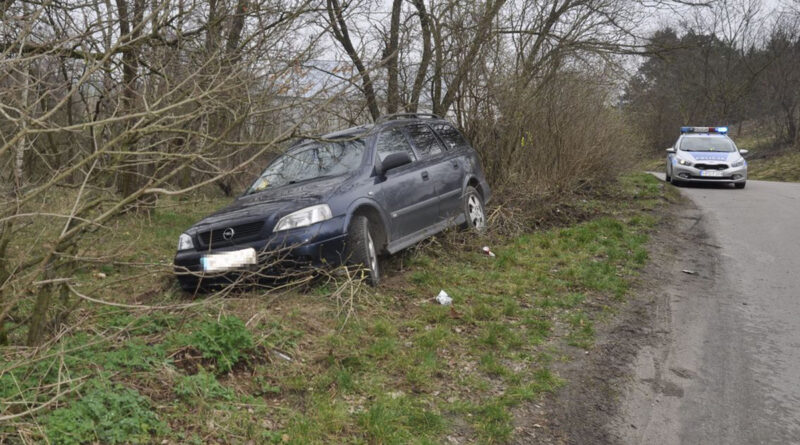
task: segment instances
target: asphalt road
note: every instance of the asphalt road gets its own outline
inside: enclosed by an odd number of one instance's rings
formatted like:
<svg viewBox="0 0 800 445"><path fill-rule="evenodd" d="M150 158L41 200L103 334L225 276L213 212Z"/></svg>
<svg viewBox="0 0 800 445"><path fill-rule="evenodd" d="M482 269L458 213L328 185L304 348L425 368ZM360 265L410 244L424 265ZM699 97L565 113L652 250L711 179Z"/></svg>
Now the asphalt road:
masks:
<svg viewBox="0 0 800 445"><path fill-rule="evenodd" d="M800 444L800 184L756 181L748 181L747 188L740 190L718 187L685 187L680 189L691 201L672 227L673 259L665 266L663 288L657 292L665 302L653 328L658 340L639 352L635 365L635 373L622 401L621 416L615 424L616 434L624 444Z"/></svg>

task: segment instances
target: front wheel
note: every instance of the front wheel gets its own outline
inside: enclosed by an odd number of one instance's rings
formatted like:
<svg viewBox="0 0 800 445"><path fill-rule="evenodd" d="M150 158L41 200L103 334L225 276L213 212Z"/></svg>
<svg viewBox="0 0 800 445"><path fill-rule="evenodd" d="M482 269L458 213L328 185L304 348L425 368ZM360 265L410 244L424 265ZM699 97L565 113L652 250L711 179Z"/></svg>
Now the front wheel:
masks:
<svg viewBox="0 0 800 445"><path fill-rule="evenodd" d="M465 228L469 229L473 229L479 232L482 232L486 230L487 225L484 207L482 197L474 187L468 186L464 195L464 212L466 219Z"/></svg>
<svg viewBox="0 0 800 445"><path fill-rule="evenodd" d="M370 229L369 220L364 216L358 215L353 217L348 230L346 241L347 257L347 264L364 267L366 274L365 278L370 285L375 286L379 283L380 277L379 263L376 249Z"/></svg>

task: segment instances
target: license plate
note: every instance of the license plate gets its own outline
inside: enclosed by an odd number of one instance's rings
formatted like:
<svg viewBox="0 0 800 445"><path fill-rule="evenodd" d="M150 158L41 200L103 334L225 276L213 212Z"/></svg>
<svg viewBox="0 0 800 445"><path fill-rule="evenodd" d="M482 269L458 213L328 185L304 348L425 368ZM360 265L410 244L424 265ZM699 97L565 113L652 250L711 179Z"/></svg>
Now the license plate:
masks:
<svg viewBox="0 0 800 445"><path fill-rule="evenodd" d="M255 249L251 248L226 252L215 254L211 254L201 257L201 264L203 271L208 272L222 271L240 268L249 265L256 264L256 254Z"/></svg>
<svg viewBox="0 0 800 445"><path fill-rule="evenodd" d="M701 176L710 177L720 177L724 176L722 171L708 170L704 170L702 171L701 172Z"/></svg>

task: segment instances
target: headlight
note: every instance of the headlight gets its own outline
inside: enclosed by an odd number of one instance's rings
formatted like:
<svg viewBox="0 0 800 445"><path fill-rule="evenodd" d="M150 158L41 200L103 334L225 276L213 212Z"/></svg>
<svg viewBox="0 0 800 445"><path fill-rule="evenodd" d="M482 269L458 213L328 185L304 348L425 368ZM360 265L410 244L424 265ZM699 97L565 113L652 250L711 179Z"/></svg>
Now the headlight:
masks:
<svg viewBox="0 0 800 445"><path fill-rule="evenodd" d="M178 242L178 246L177 250L179 251L188 250L194 248L193 243L193 242L190 236L184 233L180 235Z"/></svg>
<svg viewBox="0 0 800 445"><path fill-rule="evenodd" d="M305 208L285 216L279 220L274 229L275 232L309 226L316 223L327 220L332 218L332 212L327 204L322 204Z"/></svg>
<svg viewBox="0 0 800 445"><path fill-rule="evenodd" d="M686 166L692 166L692 163L684 159L678 159L678 164Z"/></svg>
<svg viewBox="0 0 800 445"><path fill-rule="evenodd" d="M743 159L739 159L741 160L736 161L731 164L732 167L740 167L744 165L745 164L745 160Z"/></svg>

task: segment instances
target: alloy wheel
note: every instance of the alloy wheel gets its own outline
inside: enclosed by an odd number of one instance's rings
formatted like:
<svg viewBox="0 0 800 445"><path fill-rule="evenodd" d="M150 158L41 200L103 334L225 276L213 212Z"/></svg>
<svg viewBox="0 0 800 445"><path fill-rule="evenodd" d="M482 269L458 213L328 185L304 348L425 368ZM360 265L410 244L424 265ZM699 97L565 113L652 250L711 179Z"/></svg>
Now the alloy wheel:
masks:
<svg viewBox="0 0 800 445"><path fill-rule="evenodd" d="M486 225L485 217L483 207L479 198L473 194L469 196L467 203L468 209L468 216L472 226L476 229L480 231L484 229Z"/></svg>

